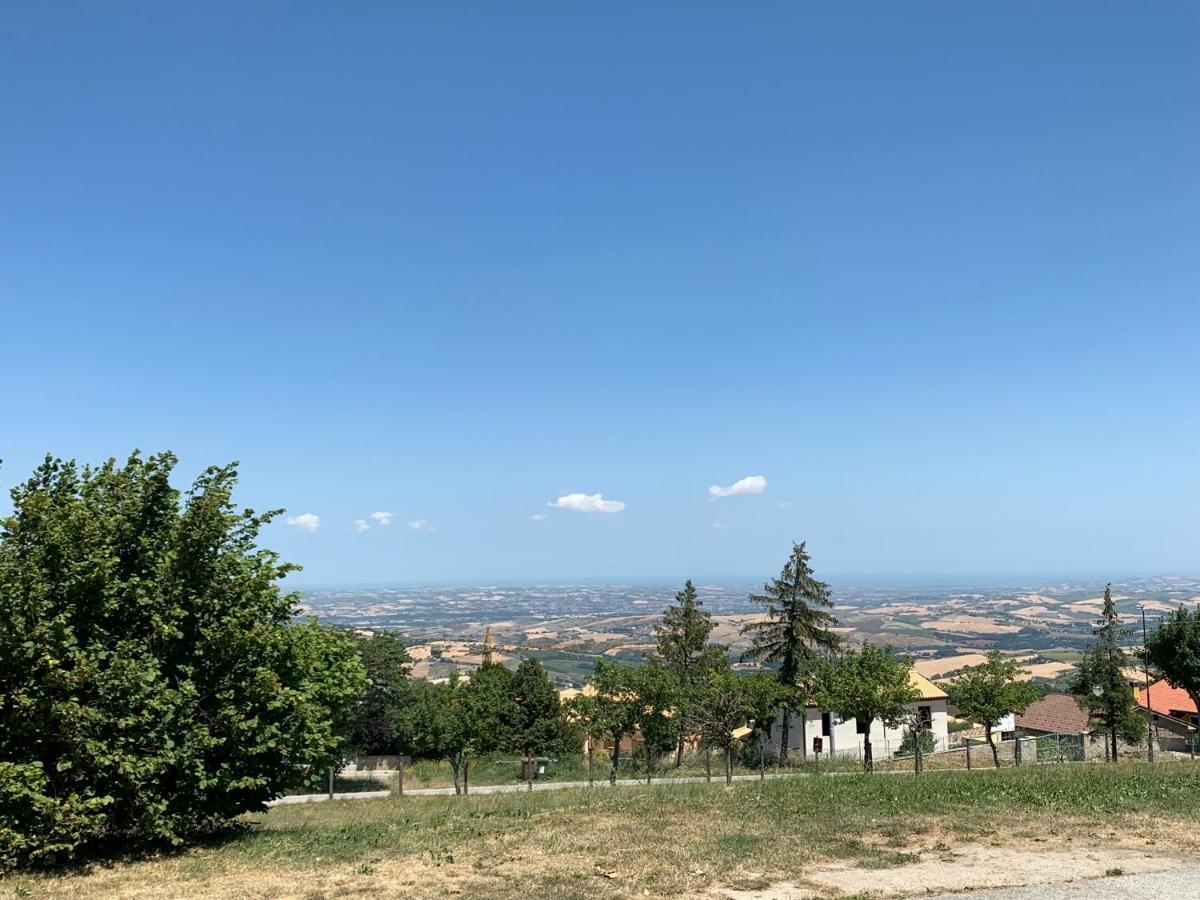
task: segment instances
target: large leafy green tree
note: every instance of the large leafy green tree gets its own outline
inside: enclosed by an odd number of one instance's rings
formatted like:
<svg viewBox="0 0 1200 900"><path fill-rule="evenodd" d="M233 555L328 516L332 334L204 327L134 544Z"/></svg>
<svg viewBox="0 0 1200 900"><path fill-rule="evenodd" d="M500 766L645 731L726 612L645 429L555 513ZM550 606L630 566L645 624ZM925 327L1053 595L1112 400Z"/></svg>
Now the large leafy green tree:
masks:
<svg viewBox="0 0 1200 900"><path fill-rule="evenodd" d="M866 771L873 771L873 747L870 738L870 726L878 720L887 728L897 728L907 717L907 707L919 699L919 691L911 684L909 676L913 663L911 659L897 657L890 646L880 647L867 642L857 651L851 649L823 667L818 682L818 703L824 708L831 710L844 720L854 718L863 736L863 764Z"/></svg>
<svg viewBox="0 0 1200 900"><path fill-rule="evenodd" d="M647 768L647 783L652 779L656 762L659 757L675 748L680 735L680 724L677 712L680 696L677 682L673 674L654 660L632 670L629 677L630 689L629 701L635 710L638 729L641 733Z"/></svg>
<svg viewBox="0 0 1200 900"><path fill-rule="evenodd" d="M637 731L641 717L635 690L633 669L602 657L597 657L592 682L595 691L586 710L592 717L592 727L612 744L609 780L615 785L618 773L621 743L627 738L632 738Z"/></svg>
<svg viewBox="0 0 1200 900"><path fill-rule="evenodd" d="M765 777L765 763L766 759L765 746L779 713L792 698L792 692L776 678L770 674L760 672L744 676L739 679L747 716L747 725L752 729L748 738L758 750L760 777Z"/></svg>
<svg viewBox="0 0 1200 900"><path fill-rule="evenodd" d="M953 680L948 691L950 701L957 707L959 716L984 725L985 735L993 756L994 766L999 769L999 750L994 740L994 730L1006 715L1023 713L1041 694L1033 685L1017 680L1022 670L1014 660L1005 660L998 651L991 651L983 665L971 668Z"/></svg>
<svg viewBox="0 0 1200 900"><path fill-rule="evenodd" d="M553 684L539 660L531 657L521 661L514 674L513 687L516 716L513 742L515 747L530 757L545 753L562 743L563 725L558 694Z"/></svg>
<svg viewBox="0 0 1200 900"><path fill-rule="evenodd" d="M1135 698L1124 676L1128 661L1120 643L1126 632L1119 619L1111 593L1111 585L1106 585L1101 615L1095 633L1095 640L1078 665L1071 683L1071 691L1077 695L1088 711L1090 719L1106 733L1110 760L1116 762L1120 739L1137 744L1142 741L1145 729L1144 721L1137 711Z"/></svg>
<svg viewBox="0 0 1200 900"><path fill-rule="evenodd" d="M379 632L367 637L357 637L356 644L368 676L368 684L360 702L349 718L346 735L347 745L357 753L367 755L385 755L397 752L403 720L403 711L410 689L409 672L412 661L401 638L392 632Z"/></svg>
<svg viewBox="0 0 1200 900"><path fill-rule="evenodd" d="M792 707L805 699L798 694L812 672L816 661L840 646L840 638L832 629L837 620L829 610L833 605L829 585L814 578L805 543L794 544L790 556L779 576L764 586L763 594L750 594L751 600L764 605L767 611L766 620L747 624L742 631L751 638L751 647L747 654L749 658L777 664L779 681L794 692L794 697L783 709L780 740L780 758L786 760L787 756Z"/></svg>
<svg viewBox="0 0 1200 900"><path fill-rule="evenodd" d="M89 467L48 457L28 481L11 491L13 511L0 525L0 866L58 861L104 843L179 842L253 809L332 762L340 741L339 711L351 708L365 687L365 674L350 636L312 624L293 624L297 598L280 590L279 580L295 568L257 545L259 530L277 514L238 509L232 500L237 466L210 467L182 495L169 481L177 459L166 453Z"/></svg>
<svg viewBox="0 0 1200 900"><path fill-rule="evenodd" d="M404 737L400 750L419 758L444 759L450 763L455 793L460 794L469 791L468 776L468 759L471 748L471 727L466 696L467 684L454 671L446 682L436 684L422 679L414 679L410 686L409 700L402 712L402 730Z"/></svg>
<svg viewBox="0 0 1200 900"><path fill-rule="evenodd" d="M1160 670L1172 686L1186 691L1196 706L1200 709L1200 606L1190 609L1181 605L1175 612L1161 621L1156 629L1147 636L1147 650L1150 663Z"/></svg>
<svg viewBox="0 0 1200 900"><path fill-rule="evenodd" d="M699 695L708 673L726 663L725 647L708 642L714 626L710 614L704 610L692 582L688 579L683 589L676 594L674 603L665 610L661 624L655 626L656 646L654 657L675 678L679 695L678 709L679 737L676 748L675 765L681 766L685 740L689 732L696 730L696 714L700 700Z"/></svg>

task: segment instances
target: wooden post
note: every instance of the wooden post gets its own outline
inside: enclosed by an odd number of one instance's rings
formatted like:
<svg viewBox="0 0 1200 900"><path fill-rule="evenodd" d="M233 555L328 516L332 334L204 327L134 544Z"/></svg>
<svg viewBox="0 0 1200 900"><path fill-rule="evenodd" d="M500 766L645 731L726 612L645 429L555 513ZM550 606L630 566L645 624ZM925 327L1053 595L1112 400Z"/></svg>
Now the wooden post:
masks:
<svg viewBox="0 0 1200 900"><path fill-rule="evenodd" d="M711 783L712 779L711 758L711 746L705 746L705 762L706 782Z"/></svg>
<svg viewBox="0 0 1200 900"><path fill-rule="evenodd" d="M398 773L398 796L403 798L404 788L404 768L405 764L403 755L399 756Z"/></svg>
<svg viewBox="0 0 1200 900"><path fill-rule="evenodd" d="M972 771L971 758L971 744L968 739L965 744L966 766L967 771Z"/></svg>
<svg viewBox="0 0 1200 900"><path fill-rule="evenodd" d="M334 796L334 788L335 784L334 781L335 777L334 772L334 768L330 767L328 774L328 795L330 800L332 800Z"/></svg>

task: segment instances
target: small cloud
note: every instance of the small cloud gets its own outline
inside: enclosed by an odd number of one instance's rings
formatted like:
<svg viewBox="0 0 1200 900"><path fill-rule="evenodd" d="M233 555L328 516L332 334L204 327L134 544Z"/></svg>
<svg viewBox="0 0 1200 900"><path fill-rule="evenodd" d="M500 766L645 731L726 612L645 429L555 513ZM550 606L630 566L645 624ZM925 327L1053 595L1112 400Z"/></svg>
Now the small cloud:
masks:
<svg viewBox="0 0 1200 900"><path fill-rule="evenodd" d="M321 521L318 515L310 513L305 513L295 516L291 516L286 519L286 524L314 534L320 527Z"/></svg>
<svg viewBox="0 0 1200 900"><path fill-rule="evenodd" d="M371 519L381 526L389 526L391 523L395 513L389 512L378 511L370 513L370 519Z"/></svg>
<svg viewBox="0 0 1200 900"><path fill-rule="evenodd" d="M718 530L723 528L723 524L720 522L715 522L711 524L713 528Z"/></svg>
<svg viewBox="0 0 1200 900"><path fill-rule="evenodd" d="M600 493L589 495L581 493L573 493L558 497L555 501L547 504L549 507L585 512L593 512L614 513L622 511L625 507L625 502L613 500L605 500Z"/></svg>
<svg viewBox="0 0 1200 900"><path fill-rule="evenodd" d="M765 477L760 475L747 476L726 487L715 485L709 486L708 491L710 497L715 498L746 494L762 494L766 488L767 482Z"/></svg>
<svg viewBox="0 0 1200 900"><path fill-rule="evenodd" d="M408 522L409 529L415 531L436 531L435 527L430 525L427 520L421 519L416 519Z"/></svg>
<svg viewBox="0 0 1200 900"><path fill-rule="evenodd" d="M780 501L778 505L780 509L788 509L793 507L794 505L793 501L787 500L783 501Z"/></svg>
<svg viewBox="0 0 1200 900"><path fill-rule="evenodd" d="M353 528L356 533L362 533L370 529L372 527L363 519L356 519L353 523Z"/></svg>
<svg viewBox="0 0 1200 900"><path fill-rule="evenodd" d="M545 514L540 513L536 513L531 516L532 521L542 521L547 519L549 517Z"/></svg>

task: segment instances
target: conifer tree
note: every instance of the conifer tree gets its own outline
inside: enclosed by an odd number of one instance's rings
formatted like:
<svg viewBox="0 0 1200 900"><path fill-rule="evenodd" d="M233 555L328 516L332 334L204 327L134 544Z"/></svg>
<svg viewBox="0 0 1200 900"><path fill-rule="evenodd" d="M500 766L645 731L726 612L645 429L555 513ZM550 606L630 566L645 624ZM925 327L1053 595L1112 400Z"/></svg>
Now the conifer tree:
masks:
<svg viewBox="0 0 1200 900"><path fill-rule="evenodd" d="M664 611L662 623L654 628L657 644L654 658L674 677L679 694L678 722L680 727L675 756L675 767L681 766L685 739L697 727L696 713L707 674L726 663L725 647L708 642L714 626L709 613L701 609L702 604L691 581L687 580L682 591L677 592L674 603Z"/></svg>
<svg viewBox="0 0 1200 900"><path fill-rule="evenodd" d="M539 660L535 658L526 658L518 665L513 680L513 688L517 713L514 741L517 748L530 758L545 752L561 738L562 732L558 693Z"/></svg>
<svg viewBox="0 0 1200 900"><path fill-rule="evenodd" d="M779 680L794 693L792 701L783 707L780 740L780 759L786 762L792 706L804 700L799 695L804 679L811 674L814 662L840 645L840 638L831 629L837 619L827 610L832 606L830 586L814 577L805 543L794 544L792 552L780 575L764 586L763 594L750 594L750 599L766 606L767 620L746 625L742 630L752 641L747 657L777 664Z"/></svg>
<svg viewBox="0 0 1200 900"><path fill-rule="evenodd" d="M1095 631L1096 639L1081 661L1071 684L1072 692L1076 694L1088 711L1091 721L1103 729L1107 737L1110 760L1116 762L1119 738L1134 744L1140 742L1144 732L1144 723L1138 714L1134 696L1124 676L1124 670L1128 664L1127 658L1119 644L1126 631L1121 625L1112 597L1111 584L1106 586L1101 616Z"/></svg>

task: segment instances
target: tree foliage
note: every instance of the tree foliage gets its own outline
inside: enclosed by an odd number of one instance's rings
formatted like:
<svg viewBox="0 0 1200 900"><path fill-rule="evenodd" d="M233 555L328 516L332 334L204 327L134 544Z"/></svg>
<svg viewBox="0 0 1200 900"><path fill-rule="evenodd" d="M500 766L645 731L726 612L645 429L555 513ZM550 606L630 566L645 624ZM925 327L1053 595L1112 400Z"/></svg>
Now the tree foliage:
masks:
<svg viewBox="0 0 1200 900"><path fill-rule="evenodd" d="M871 724L878 720L887 728L897 728L906 718L907 706L919 700L920 693L910 682L909 675L913 664L911 659L897 657L890 646L879 647L866 641L860 650L848 650L822 668L818 681L817 699L820 706L833 712L844 720L854 718L863 731L864 747L863 756L864 768L870 772L873 767L873 749L869 734Z"/></svg>
<svg viewBox="0 0 1200 900"><path fill-rule="evenodd" d="M1160 670L1172 686L1186 691L1196 706L1200 709L1200 606L1190 609L1181 605L1174 613L1160 622L1157 628L1147 636L1147 650L1149 662Z"/></svg>
<svg viewBox="0 0 1200 900"><path fill-rule="evenodd" d="M805 543L795 544L779 576L764 586L763 594L750 594L751 601L763 604L768 612L766 620L745 625L742 632L752 639L747 658L777 664L780 682L795 692L813 669L815 662L840 646L840 638L832 629L837 620L829 610L832 605L830 586L814 577ZM786 757L791 707L785 707L781 726L780 755Z"/></svg>
<svg viewBox="0 0 1200 900"><path fill-rule="evenodd" d="M985 735L992 752L995 767L999 768L999 752L994 740L993 731L1007 715L1023 713L1039 696L1039 691L1033 685L1017 680L1022 670L1014 660L1005 660L998 651L991 651L983 665L971 668L953 680L948 691L951 702L957 707L960 716L985 726Z"/></svg>
<svg viewBox="0 0 1200 900"><path fill-rule="evenodd" d="M1105 590L1101 616L1095 631L1096 638L1080 662L1070 684L1072 693L1076 694L1089 713L1090 720L1108 735L1110 760L1117 761L1119 739L1138 744L1143 739L1146 723L1138 713L1134 696L1124 676L1128 661L1119 643L1127 632L1121 625L1111 594L1111 584Z"/></svg>
<svg viewBox="0 0 1200 900"><path fill-rule="evenodd" d="M106 842L175 842L225 824L331 762L339 742L338 711L351 707L365 687L365 675L350 637L314 624L292 624L297 598L280 590L279 581L294 568L256 545L260 529L277 514L235 509L236 465L209 468L184 495L169 484L176 457L165 454L87 468L49 457L12 495L13 513L0 524L0 866L58 861Z"/></svg>
<svg viewBox="0 0 1200 900"><path fill-rule="evenodd" d="M396 753L404 739L404 710L409 698L409 672L412 661L401 638L393 632L379 632L368 637L356 637L356 644L367 675L368 683L360 702L349 718L346 734L347 746L355 752L364 755L384 755Z"/></svg>
<svg viewBox="0 0 1200 900"><path fill-rule="evenodd" d="M676 749L676 766L681 763L685 736L699 728L696 718L702 689L708 673L727 665L726 647L708 642L714 626L709 613L703 609L692 582L688 579L683 589L676 594L674 603L665 610L661 624L655 626L656 648L653 658L675 679L679 696L678 709L679 737Z"/></svg>
<svg viewBox="0 0 1200 900"><path fill-rule="evenodd" d="M521 661L516 670L513 681L514 700L517 710L513 746L528 755L537 755L547 752L563 743L563 726L558 693L539 660L535 658L528 658Z"/></svg>

